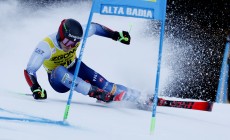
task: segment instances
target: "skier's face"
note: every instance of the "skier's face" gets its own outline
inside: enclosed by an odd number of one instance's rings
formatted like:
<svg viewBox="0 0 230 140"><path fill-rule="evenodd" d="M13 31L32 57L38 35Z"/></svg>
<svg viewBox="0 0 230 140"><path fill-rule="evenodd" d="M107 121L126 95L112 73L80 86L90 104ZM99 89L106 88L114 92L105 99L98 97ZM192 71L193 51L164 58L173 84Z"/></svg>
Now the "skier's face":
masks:
<svg viewBox="0 0 230 140"><path fill-rule="evenodd" d="M73 48L79 45L79 42L74 42L66 38L64 40L60 42L61 48L62 46L63 51L67 52L71 50Z"/></svg>
<svg viewBox="0 0 230 140"><path fill-rule="evenodd" d="M68 52L73 48L71 47L65 46L61 41L60 43L61 47L64 52Z"/></svg>

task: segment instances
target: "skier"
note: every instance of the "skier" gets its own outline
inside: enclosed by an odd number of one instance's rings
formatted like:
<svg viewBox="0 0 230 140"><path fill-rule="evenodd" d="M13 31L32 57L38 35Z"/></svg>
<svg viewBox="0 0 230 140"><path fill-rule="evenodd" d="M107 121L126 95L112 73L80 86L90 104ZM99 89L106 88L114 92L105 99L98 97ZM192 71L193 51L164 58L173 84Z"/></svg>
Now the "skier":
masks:
<svg viewBox="0 0 230 140"><path fill-rule="evenodd" d="M24 75L27 82L32 92L34 99L47 99L47 94L46 90L41 87L37 80L36 71L43 65L48 75L48 79L50 84L53 89L59 93L64 93L70 90L77 61L76 52L84 33L83 32L86 27L85 25L83 26L77 21L73 19L64 19L60 25L57 33L54 33L48 36L39 42L32 54L27 65L27 67L24 71ZM119 97L118 95L123 95L123 100L135 101L139 98L140 92L121 85L110 82L103 77L103 76L87 66L81 61L79 72L75 85L74 90L84 95L89 95L89 96L105 102L109 102ZM104 37L110 38L116 41L129 45L131 38L128 32L124 31L120 32L114 31L104 26L97 23L91 23L89 30L89 37L95 34Z"/></svg>

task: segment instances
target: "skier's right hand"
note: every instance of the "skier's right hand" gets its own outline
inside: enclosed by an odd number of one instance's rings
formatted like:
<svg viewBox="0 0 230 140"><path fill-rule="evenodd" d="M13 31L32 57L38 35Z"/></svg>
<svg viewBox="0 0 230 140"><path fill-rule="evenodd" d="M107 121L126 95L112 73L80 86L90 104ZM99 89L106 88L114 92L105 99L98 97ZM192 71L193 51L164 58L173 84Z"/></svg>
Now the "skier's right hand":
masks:
<svg viewBox="0 0 230 140"><path fill-rule="evenodd" d="M47 98L46 90L45 90L40 87L39 87L31 92L33 92L33 95L34 99L39 100L43 100Z"/></svg>

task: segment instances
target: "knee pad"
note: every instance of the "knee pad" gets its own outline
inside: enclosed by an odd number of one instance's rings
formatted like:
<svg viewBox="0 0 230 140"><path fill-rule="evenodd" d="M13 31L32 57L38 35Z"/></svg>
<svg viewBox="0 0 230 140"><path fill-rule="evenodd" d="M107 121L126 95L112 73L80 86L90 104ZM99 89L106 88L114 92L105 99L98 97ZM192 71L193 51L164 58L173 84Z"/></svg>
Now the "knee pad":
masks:
<svg viewBox="0 0 230 140"><path fill-rule="evenodd" d="M65 67L61 66L58 67L51 72L49 80L50 84L54 90L58 92L59 93L64 93L70 90L69 89L69 88L64 85L63 86L62 80L64 76L67 71L67 69Z"/></svg>
<svg viewBox="0 0 230 140"><path fill-rule="evenodd" d="M64 90L68 89L69 90L71 88L73 80L72 82L72 80L74 76L73 75L73 74L68 71L67 68L63 67L64 66L60 66L58 67L54 70L52 71L51 75L51 79L50 81L54 83L55 83L56 87L56 91L58 89L60 93L61 88L64 86L65 88ZM74 90L85 95L87 95L90 89L91 85L83 80L81 78L77 77L75 85Z"/></svg>
<svg viewBox="0 0 230 140"><path fill-rule="evenodd" d="M61 82L63 78L63 77L67 71L67 69L63 66L59 66L53 70L51 74L51 81L56 81Z"/></svg>

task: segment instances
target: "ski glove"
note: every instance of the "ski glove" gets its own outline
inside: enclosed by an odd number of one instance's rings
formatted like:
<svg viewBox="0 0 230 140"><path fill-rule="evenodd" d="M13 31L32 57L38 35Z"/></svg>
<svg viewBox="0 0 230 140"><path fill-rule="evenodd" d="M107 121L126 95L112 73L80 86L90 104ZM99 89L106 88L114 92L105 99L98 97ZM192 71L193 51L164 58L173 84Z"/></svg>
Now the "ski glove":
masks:
<svg viewBox="0 0 230 140"><path fill-rule="evenodd" d="M125 31L119 32L115 31L112 37L112 39L116 41L120 41L122 43L129 45L131 40L131 38L129 34L129 32Z"/></svg>
<svg viewBox="0 0 230 140"><path fill-rule="evenodd" d="M34 99L39 100L37 99L42 100L47 98L46 90L45 90L40 87L32 91L33 93L33 95Z"/></svg>

